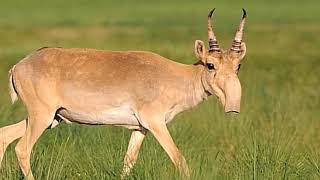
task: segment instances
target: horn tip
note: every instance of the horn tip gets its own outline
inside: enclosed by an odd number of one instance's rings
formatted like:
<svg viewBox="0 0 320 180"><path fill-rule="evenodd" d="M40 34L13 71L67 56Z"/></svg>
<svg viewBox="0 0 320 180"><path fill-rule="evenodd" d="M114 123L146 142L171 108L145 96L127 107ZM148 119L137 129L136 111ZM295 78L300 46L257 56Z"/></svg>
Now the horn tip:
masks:
<svg viewBox="0 0 320 180"><path fill-rule="evenodd" d="M211 18L213 13L215 10L215 8L213 9L209 12L208 17L210 17Z"/></svg>
<svg viewBox="0 0 320 180"><path fill-rule="evenodd" d="M243 17L244 19L247 15L247 13L245 9L243 7L242 9L243 13Z"/></svg>

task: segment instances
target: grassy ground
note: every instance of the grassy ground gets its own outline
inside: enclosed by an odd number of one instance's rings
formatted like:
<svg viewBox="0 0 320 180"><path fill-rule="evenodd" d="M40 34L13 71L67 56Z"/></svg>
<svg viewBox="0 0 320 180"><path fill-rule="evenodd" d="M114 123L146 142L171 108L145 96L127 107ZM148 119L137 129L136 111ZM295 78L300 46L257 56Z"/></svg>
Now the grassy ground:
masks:
<svg viewBox="0 0 320 180"><path fill-rule="evenodd" d="M216 7L215 23L215 32L224 48L228 48L241 16L241 7L247 7L248 19L245 36L248 51L239 76L243 86L242 113L237 116L226 115L213 97L193 110L180 115L170 124L169 128L176 143L186 158L192 171L192 179L320 179L320 102L319 93L320 53L318 49L320 45L319 1L313 0L306 2L297 0L240 2L227 1L155 1L139 0L135 2L126 0L112 1L90 1L84 0L72 1L58 0L46 2L33 0L26 1L18 0L13 1L5 0L0 6L0 127L17 122L27 115L21 103L11 106L9 100L7 71L16 63L30 52L43 46L82 47L117 50L150 50L177 61L185 63L195 63L193 52L194 39L206 40L206 15L211 8ZM67 125L63 124L57 128L47 131L36 144L32 158L32 168L37 179L118 179L130 134L128 130L116 127L102 126ZM148 135L144 143L137 163L129 179L176 179L180 176L175 170L170 160L152 135ZM9 147L0 170L0 179L11 180L23 178L18 166L14 151L14 144Z"/></svg>

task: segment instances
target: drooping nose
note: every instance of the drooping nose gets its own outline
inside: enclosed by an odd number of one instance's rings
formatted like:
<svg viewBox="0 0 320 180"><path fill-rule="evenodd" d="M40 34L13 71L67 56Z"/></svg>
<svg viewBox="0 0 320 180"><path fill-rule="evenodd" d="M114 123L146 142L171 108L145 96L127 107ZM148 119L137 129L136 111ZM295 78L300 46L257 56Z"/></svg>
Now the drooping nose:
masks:
<svg viewBox="0 0 320 180"><path fill-rule="evenodd" d="M225 82L225 95L226 99L225 108L225 112L230 113L228 112L240 113L241 92L241 85L239 80L238 77L229 77Z"/></svg>

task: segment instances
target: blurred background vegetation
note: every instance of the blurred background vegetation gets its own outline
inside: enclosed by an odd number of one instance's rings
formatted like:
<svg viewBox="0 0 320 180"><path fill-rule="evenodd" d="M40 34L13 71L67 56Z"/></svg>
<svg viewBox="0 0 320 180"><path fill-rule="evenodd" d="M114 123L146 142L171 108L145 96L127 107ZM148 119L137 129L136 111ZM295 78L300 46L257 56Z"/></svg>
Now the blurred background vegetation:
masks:
<svg viewBox="0 0 320 180"><path fill-rule="evenodd" d="M101 0L92 1L86 0L69 1L61 0L50 1L30 0L3 0L0 5L0 127L20 121L26 114L21 102L11 106L8 91L8 70L26 55L42 46L59 47L82 47L112 50L142 50L153 51L178 62L191 64L196 61L193 48L195 39L207 40L207 13L215 6L214 30L222 47L229 49L241 16L241 7L247 8L248 16L244 39L248 50L239 75L243 87L242 110L240 115L234 116L226 115L214 96L193 110L177 116L175 120L168 126L176 143L186 158L192 171L192 179L319 179L320 173L320 100L319 96L320 90L319 80L320 66L320 21L319 0L302 1L294 0L244 1L218 0L204 1L175 1L163 0L159 1L143 0L132 1L126 0L109 1ZM61 124L58 128L47 131L36 144L32 159L32 168L37 179L118 179L131 131L119 127L72 125ZM152 135L148 135L142 147L139 158L133 172L127 179L176 179L180 178L170 160ZM23 178L18 166L14 151L14 143L8 149L0 170L0 179L10 180Z"/></svg>

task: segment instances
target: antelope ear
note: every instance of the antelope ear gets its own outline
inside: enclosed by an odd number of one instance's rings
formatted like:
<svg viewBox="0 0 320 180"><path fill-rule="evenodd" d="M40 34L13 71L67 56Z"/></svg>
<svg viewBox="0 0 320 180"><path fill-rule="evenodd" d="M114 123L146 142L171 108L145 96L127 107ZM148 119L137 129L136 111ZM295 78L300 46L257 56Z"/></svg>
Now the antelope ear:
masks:
<svg viewBox="0 0 320 180"><path fill-rule="evenodd" d="M203 41L199 40L196 40L195 43L195 54L199 61L200 60L202 61L205 62L205 59L206 49Z"/></svg>
<svg viewBox="0 0 320 180"><path fill-rule="evenodd" d="M237 52L231 51L232 58L233 56L236 60L237 58L239 62L240 61L245 57L246 53L246 46L244 42L241 42L241 44L240 51Z"/></svg>
<svg viewBox="0 0 320 180"><path fill-rule="evenodd" d="M239 59L241 60L245 57L246 53L246 46L244 42L242 42L241 45L241 50L239 54Z"/></svg>

